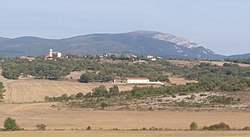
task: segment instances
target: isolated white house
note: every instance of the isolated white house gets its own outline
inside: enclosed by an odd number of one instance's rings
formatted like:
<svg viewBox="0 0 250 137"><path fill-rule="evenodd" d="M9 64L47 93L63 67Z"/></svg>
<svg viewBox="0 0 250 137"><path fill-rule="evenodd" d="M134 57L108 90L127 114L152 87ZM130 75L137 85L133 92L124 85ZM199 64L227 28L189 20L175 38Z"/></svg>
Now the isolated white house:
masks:
<svg viewBox="0 0 250 137"><path fill-rule="evenodd" d="M150 83L150 80L147 78L125 78L126 83L131 84L145 84Z"/></svg>

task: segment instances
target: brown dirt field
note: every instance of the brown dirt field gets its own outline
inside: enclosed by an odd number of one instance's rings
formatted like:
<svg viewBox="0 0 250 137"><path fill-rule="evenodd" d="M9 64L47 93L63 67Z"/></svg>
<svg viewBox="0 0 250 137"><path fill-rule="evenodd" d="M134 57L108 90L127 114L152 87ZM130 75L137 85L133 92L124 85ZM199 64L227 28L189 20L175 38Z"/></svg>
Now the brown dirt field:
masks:
<svg viewBox="0 0 250 137"><path fill-rule="evenodd" d="M171 84L182 85L186 85L188 83L198 83L198 81L192 80L186 80L185 78L181 77L170 77L168 78Z"/></svg>
<svg viewBox="0 0 250 137"><path fill-rule="evenodd" d="M120 132L114 131L64 131L47 131L43 132L33 131L27 131L23 132L0 132L0 136L3 137L248 137L250 136L250 132L244 131L238 131L226 132L222 131L216 132L209 132L205 131L199 132L179 131L173 132L175 131L160 132L162 131L143 131L145 132L139 131L118 131Z"/></svg>
<svg viewBox="0 0 250 137"><path fill-rule="evenodd" d="M94 88L103 85L107 87L105 88L109 88L113 86L113 83L83 83L67 81L62 81L42 80L26 79L24 80L8 80L4 81L4 85L6 90L4 100L5 101L9 103L16 102L14 103L19 103L44 101L44 97L47 96L53 97L60 96L65 93L69 95L74 94L81 92L85 93L89 92ZM130 90L132 89L134 85L118 85L118 86L121 91L125 91Z"/></svg>
<svg viewBox="0 0 250 137"><path fill-rule="evenodd" d="M47 129L64 129L68 130L73 129L86 129L87 126L91 126L93 130L94 129L111 129L115 128L122 129L140 129L144 127L148 128L152 127L174 129L189 129L190 122L197 122L200 128L201 127L221 122L224 122L235 128L242 128L246 126L250 126L250 113L244 112L215 112L217 111L209 112L180 112L158 111L119 111L83 110L61 109L51 108L51 104L52 105L56 103L35 103L33 104L0 104L0 123L3 123L7 117L11 117L15 119L20 126L26 129L36 129L36 125L42 123L47 125ZM1 127L4 125L0 125L0 129Z"/></svg>

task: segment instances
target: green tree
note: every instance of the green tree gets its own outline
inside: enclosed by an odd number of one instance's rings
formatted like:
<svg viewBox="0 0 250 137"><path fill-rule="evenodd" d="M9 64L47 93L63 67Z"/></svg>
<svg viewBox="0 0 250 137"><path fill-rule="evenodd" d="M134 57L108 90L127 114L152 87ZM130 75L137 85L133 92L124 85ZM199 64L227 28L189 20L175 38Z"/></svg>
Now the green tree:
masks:
<svg viewBox="0 0 250 137"><path fill-rule="evenodd" d="M102 103L101 104L102 109L105 109L108 105L108 104L104 102Z"/></svg>
<svg viewBox="0 0 250 137"><path fill-rule="evenodd" d="M119 93L119 89L117 85L115 85L109 89L109 91L111 95L112 96L120 94Z"/></svg>
<svg viewBox="0 0 250 137"><path fill-rule="evenodd" d="M0 99L3 99L4 87L3 83L1 81L0 83Z"/></svg>
<svg viewBox="0 0 250 137"><path fill-rule="evenodd" d="M11 131L15 131L20 130L20 127L16 124L16 120L9 117L9 118L6 119L4 123L4 130Z"/></svg>
<svg viewBox="0 0 250 137"><path fill-rule="evenodd" d="M108 90L104 87L106 86L101 85L103 86L99 86L99 87L93 89L92 96L95 97L106 97L104 96L108 95Z"/></svg>
<svg viewBox="0 0 250 137"><path fill-rule="evenodd" d="M84 94L80 92L76 94L76 99L82 99L84 96Z"/></svg>
<svg viewBox="0 0 250 137"><path fill-rule="evenodd" d="M79 82L86 83L88 83L94 81L95 74L87 72L87 73L82 74L80 77L80 78Z"/></svg>

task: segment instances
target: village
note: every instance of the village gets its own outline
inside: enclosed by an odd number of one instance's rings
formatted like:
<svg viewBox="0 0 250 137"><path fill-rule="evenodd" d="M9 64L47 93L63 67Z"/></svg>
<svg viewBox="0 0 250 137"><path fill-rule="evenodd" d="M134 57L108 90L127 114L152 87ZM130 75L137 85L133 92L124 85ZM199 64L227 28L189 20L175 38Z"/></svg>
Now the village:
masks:
<svg viewBox="0 0 250 137"><path fill-rule="evenodd" d="M150 61L155 61L163 58L160 57L159 56L155 57L151 55L146 56L146 58L141 57L141 58L135 55L128 55L110 54L102 54L94 56L99 60L99 61L108 62L112 60L131 61L143 62ZM127 77L123 78L119 77L115 77L113 81L113 84L132 84L151 85L164 85L164 83L159 81L150 81L150 79L145 77ZM58 59L67 59L71 57L68 55L64 56L63 57L61 52L55 51L53 49L49 49L49 51L48 55L44 55L44 60L51 61L55 61ZM36 57L28 56L20 56L20 59L26 59L30 61L32 61L37 58ZM85 57L87 57L86 55Z"/></svg>

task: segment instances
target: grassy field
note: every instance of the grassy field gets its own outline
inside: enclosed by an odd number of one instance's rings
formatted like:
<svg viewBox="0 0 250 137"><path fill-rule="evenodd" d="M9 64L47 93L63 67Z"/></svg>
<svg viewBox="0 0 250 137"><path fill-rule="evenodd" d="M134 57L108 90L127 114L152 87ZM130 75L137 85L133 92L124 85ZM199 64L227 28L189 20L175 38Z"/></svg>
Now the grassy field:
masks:
<svg viewBox="0 0 250 137"><path fill-rule="evenodd" d="M118 111L86 110L81 110L63 109L51 108L51 104L52 105L56 103L34 103L32 104L0 104L0 129L3 125L2 124L7 117L11 117L17 120L18 124L26 129L36 129L36 125L42 123L47 125L47 129L64 129L68 130L75 129L86 129L87 126L91 126L93 130L94 129L111 129L115 128L122 129L136 129L156 127L157 128L180 129L189 129L190 123L194 121L198 123L199 127L207 126L215 123L224 122L235 128L242 128L246 126L250 126L250 113L244 112L180 112L156 111Z"/></svg>
<svg viewBox="0 0 250 137"><path fill-rule="evenodd" d="M118 131L120 132L114 131L83 131L85 132L77 131L47 131L43 132L29 131L25 131L23 132L0 132L0 136L3 137L248 137L250 136L250 132L237 131L223 132L222 131L216 132L199 131L195 132L183 131L174 131L176 132L170 131L165 132L157 131L147 131L143 132L133 131Z"/></svg>
<svg viewBox="0 0 250 137"><path fill-rule="evenodd" d="M180 85L186 85L188 83L198 83L198 81L194 80L188 80L182 77L170 77L168 78L171 84Z"/></svg>

